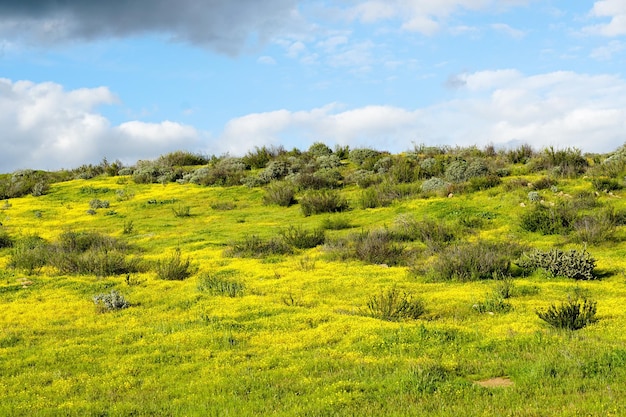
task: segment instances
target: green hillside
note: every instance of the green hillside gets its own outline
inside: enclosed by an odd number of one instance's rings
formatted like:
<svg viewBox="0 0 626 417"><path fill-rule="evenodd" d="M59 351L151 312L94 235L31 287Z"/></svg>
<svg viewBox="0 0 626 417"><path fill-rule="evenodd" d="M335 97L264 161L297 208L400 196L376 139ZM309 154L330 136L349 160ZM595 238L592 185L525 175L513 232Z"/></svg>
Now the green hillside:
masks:
<svg viewBox="0 0 626 417"><path fill-rule="evenodd" d="M370 149L329 148L319 142L306 151L259 147L241 158L207 156L177 152L130 166L107 162L59 172L21 171L0 176L0 415L15 416L241 416L266 415L289 416L626 416L626 199L626 147L605 155L584 155L576 149L530 149L527 145L511 150L419 146L398 156Z"/></svg>

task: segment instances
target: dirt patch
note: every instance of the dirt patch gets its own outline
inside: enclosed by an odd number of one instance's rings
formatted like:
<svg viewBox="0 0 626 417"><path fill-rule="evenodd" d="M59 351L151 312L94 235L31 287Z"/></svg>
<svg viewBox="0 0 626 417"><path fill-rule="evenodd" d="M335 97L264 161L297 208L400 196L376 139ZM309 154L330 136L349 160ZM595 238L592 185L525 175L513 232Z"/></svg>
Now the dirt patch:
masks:
<svg viewBox="0 0 626 417"><path fill-rule="evenodd" d="M478 385L488 388L510 387L514 385L514 383L511 379L504 377L499 377L493 378L474 382Z"/></svg>

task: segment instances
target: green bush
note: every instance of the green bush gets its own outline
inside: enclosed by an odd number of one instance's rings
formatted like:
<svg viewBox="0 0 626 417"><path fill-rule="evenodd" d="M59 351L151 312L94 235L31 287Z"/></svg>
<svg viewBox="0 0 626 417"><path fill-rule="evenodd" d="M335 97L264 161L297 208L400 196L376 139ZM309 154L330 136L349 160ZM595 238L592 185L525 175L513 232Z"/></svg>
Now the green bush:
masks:
<svg viewBox="0 0 626 417"><path fill-rule="evenodd" d="M471 177L466 189L470 192L482 191L501 185L502 181L500 177L496 175L486 175L488 176Z"/></svg>
<svg viewBox="0 0 626 417"><path fill-rule="evenodd" d="M576 218L576 211L564 204L559 204L553 207L549 207L542 204L535 204L520 216L520 227L524 230L531 232L538 232L544 235L561 234L569 233L573 228L573 224Z"/></svg>
<svg viewBox="0 0 626 417"><path fill-rule="evenodd" d="M429 275L434 281L447 281L451 280L466 281L500 278L510 275L511 260L519 256L519 249L518 245L479 241L475 243L461 243L450 246L441 251L430 268Z"/></svg>
<svg viewBox="0 0 626 417"><path fill-rule="evenodd" d="M398 291L395 287L386 291L382 291L377 295L371 296L368 301L366 315L376 318L389 321L397 321L405 319L417 319L426 312L424 303L420 298L415 298L409 293Z"/></svg>
<svg viewBox="0 0 626 417"><path fill-rule="evenodd" d="M173 207L172 210L174 216L179 218L184 217L191 217L191 210L190 206L185 206L180 204L176 207Z"/></svg>
<svg viewBox="0 0 626 417"><path fill-rule="evenodd" d="M273 238L267 241L265 241L255 235L246 236L243 241L233 243L230 248L225 251L224 255L231 257L245 257L260 258L273 255L285 255L294 253L292 247L281 238Z"/></svg>
<svg viewBox="0 0 626 417"><path fill-rule="evenodd" d="M444 223L440 221L436 221L429 219L424 219L419 221L409 216L401 216L396 219L394 231L397 239L402 240L415 241L419 241L423 243L432 251L437 252L449 244L456 239L456 232Z"/></svg>
<svg viewBox="0 0 626 417"><path fill-rule="evenodd" d="M574 249L566 251L556 249L552 249L548 251L535 250L530 252L525 252L520 259L516 262L519 267L529 272L539 269L543 269L553 277L557 276L571 278L579 280L593 280L598 278L593 274L595 267L596 260L585 250L579 251Z"/></svg>
<svg viewBox="0 0 626 417"><path fill-rule="evenodd" d="M534 152L531 146L527 144L523 144L517 148L509 150L506 154L507 159L513 164L525 164L534 156Z"/></svg>
<svg viewBox="0 0 626 417"><path fill-rule="evenodd" d="M320 227L325 230L342 230L352 228L353 226L349 218L340 215L341 217L334 216L332 217L330 216L323 219Z"/></svg>
<svg viewBox="0 0 626 417"><path fill-rule="evenodd" d="M48 264L56 268L62 274L93 274L99 276L107 276L131 273L139 271L139 260L127 258L128 246L112 237L95 232L84 232L66 231L60 235L59 240L50 246Z"/></svg>
<svg viewBox="0 0 626 417"><path fill-rule="evenodd" d="M96 309L101 313L109 311L113 311L128 308L130 305L124 298L122 295L115 290L113 290L109 293L99 294L93 297L93 301L96 306Z"/></svg>
<svg viewBox="0 0 626 417"><path fill-rule="evenodd" d="M463 182L467 179L466 172L468 165L465 160L455 160L449 164L446 168L445 173L445 178L449 181L455 183Z"/></svg>
<svg viewBox="0 0 626 417"><path fill-rule="evenodd" d="M570 300L559 305L551 305L545 310L537 310L536 313L540 319L554 327L560 329L577 330L594 323L598 321L596 316L597 308L597 303L586 298L581 300Z"/></svg>
<svg viewBox="0 0 626 417"><path fill-rule="evenodd" d="M602 210L591 215L586 215L579 218L574 222L574 240L579 243L592 244L599 244L608 241L612 239L618 222L614 211L610 210Z"/></svg>
<svg viewBox="0 0 626 417"><path fill-rule="evenodd" d="M288 207L296 203L295 194L296 194L295 189L290 183L282 182L273 182L268 186L266 187L264 196L263 198L264 204L269 205L275 204L284 207Z"/></svg>
<svg viewBox="0 0 626 417"><path fill-rule="evenodd" d="M0 225L0 249L4 248L8 248L13 246L13 240L10 236L6 230L4 230Z"/></svg>
<svg viewBox="0 0 626 417"><path fill-rule="evenodd" d="M337 192L332 190L320 190L318 191L310 191L304 194L300 200L300 204L302 212L306 217L314 214L338 212L346 211L349 207L348 201Z"/></svg>
<svg viewBox="0 0 626 417"><path fill-rule="evenodd" d="M353 236L354 242L354 253L356 258L365 262L376 264L385 264L391 266L400 264L405 261L405 246L396 242L392 232L386 229L376 229L368 232L363 232L357 235Z"/></svg>
<svg viewBox="0 0 626 417"><path fill-rule="evenodd" d="M600 177L598 178L592 178L592 184L594 189L600 192L604 192L620 190L622 186L618 180L613 178Z"/></svg>
<svg viewBox="0 0 626 417"><path fill-rule="evenodd" d="M483 301L475 303L472 307L479 313L504 313L508 312L512 310L512 305L500 297L494 296L490 296Z"/></svg>
<svg viewBox="0 0 626 417"><path fill-rule="evenodd" d="M290 226L290 227L280 232L281 236L287 244L300 249L306 249L315 247L324 244L325 240L325 233L323 229L307 230L300 227Z"/></svg>
<svg viewBox="0 0 626 417"><path fill-rule="evenodd" d="M192 265L189 257L183 260L181 255L181 251L178 247L168 258L157 261L155 269L158 278L164 280L183 280L195 273L195 269Z"/></svg>
<svg viewBox="0 0 626 417"><path fill-rule="evenodd" d="M200 277L198 287L199 290L208 292L213 295L227 296L232 298L242 296L245 290L245 286L243 283L230 279L236 271L227 270L225 271L221 271L214 274L204 274Z"/></svg>
<svg viewBox="0 0 626 417"><path fill-rule="evenodd" d="M50 250L49 243L42 238L36 235L18 239L13 245L11 252L9 263L10 267L27 271L29 274L39 270L48 263L50 255Z"/></svg>

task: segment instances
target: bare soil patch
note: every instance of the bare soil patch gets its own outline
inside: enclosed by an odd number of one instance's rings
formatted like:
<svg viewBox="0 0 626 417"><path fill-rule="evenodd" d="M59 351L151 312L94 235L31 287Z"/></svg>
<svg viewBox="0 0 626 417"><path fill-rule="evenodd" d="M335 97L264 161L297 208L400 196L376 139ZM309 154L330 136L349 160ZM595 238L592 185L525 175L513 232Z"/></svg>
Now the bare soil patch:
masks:
<svg viewBox="0 0 626 417"><path fill-rule="evenodd" d="M514 382L510 379L506 377L495 377L497 378L492 378L484 380L479 381L475 381L476 384L487 388L491 388L510 387L514 385Z"/></svg>

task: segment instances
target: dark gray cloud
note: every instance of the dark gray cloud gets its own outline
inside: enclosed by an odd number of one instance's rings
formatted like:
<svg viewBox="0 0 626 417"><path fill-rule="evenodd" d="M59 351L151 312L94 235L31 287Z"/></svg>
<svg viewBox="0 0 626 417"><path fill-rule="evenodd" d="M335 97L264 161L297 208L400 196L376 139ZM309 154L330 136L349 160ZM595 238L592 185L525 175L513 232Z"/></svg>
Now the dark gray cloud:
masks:
<svg viewBox="0 0 626 417"><path fill-rule="evenodd" d="M238 53L247 43L262 42L283 31L291 31L303 27L298 13L296 0L95 0L0 0L0 38L47 44L51 44L76 40L88 40L106 37L124 37L147 33L162 33L177 41L187 42L230 54Z"/></svg>

